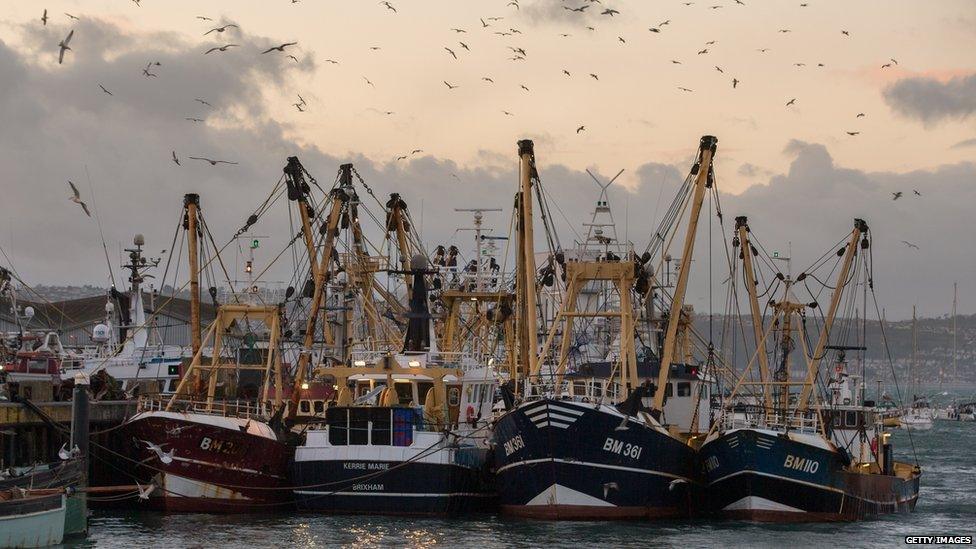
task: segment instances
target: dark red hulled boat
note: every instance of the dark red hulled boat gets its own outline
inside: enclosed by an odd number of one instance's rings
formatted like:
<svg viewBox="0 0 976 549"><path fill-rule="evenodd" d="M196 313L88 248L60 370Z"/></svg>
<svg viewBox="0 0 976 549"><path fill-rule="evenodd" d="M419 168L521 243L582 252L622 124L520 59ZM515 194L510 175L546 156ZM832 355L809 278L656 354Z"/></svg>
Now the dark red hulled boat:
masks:
<svg viewBox="0 0 976 549"><path fill-rule="evenodd" d="M221 404L218 410L180 412L162 409L149 409L141 411L127 421L124 427L124 436L133 457L141 464L139 476L152 482L156 487L149 500L152 507L162 510L180 512L215 512L234 513L287 505L291 498L287 480L292 449L259 417L249 417L244 408Z"/></svg>

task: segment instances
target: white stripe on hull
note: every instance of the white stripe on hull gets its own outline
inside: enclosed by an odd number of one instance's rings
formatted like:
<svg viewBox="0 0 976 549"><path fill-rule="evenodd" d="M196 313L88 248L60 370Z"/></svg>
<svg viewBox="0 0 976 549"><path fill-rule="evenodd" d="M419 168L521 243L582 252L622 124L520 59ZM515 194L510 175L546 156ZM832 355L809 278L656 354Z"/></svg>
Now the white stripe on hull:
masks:
<svg viewBox="0 0 976 549"><path fill-rule="evenodd" d="M805 512L797 508L782 504L757 496L747 496L735 502L724 507L723 510L727 511L740 510L755 511L759 510L768 511L797 512Z"/></svg>
<svg viewBox="0 0 976 549"><path fill-rule="evenodd" d="M636 473L662 476L674 479L680 479L689 482L694 482L689 478L660 471L613 465L553 458L542 458L540 459L525 460L508 464L498 469L495 473L500 473L506 470L517 467L540 463L550 462L605 469L618 470L632 472Z"/></svg>
<svg viewBox="0 0 976 549"><path fill-rule="evenodd" d="M236 491L202 481L195 480L172 474L164 473L161 493L165 497L174 497L205 498L232 501L251 501L249 498Z"/></svg>

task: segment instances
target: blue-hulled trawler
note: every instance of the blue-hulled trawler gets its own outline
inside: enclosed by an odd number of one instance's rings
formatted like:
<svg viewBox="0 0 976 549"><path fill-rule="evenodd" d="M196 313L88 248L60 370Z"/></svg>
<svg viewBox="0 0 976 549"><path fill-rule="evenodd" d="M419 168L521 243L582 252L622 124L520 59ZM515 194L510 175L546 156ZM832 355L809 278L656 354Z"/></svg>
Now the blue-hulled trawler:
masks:
<svg viewBox="0 0 976 549"><path fill-rule="evenodd" d="M770 301L774 314L769 326L763 328L763 314L753 315L757 350L722 408L720 417L700 448L707 485L704 500L709 511L723 517L762 521L792 522L854 520L878 514L913 511L918 498L920 470L917 465L895 461L890 436L874 402L866 400L863 373L848 371L847 352L864 350L864 346L828 345L856 331L853 326L833 328L845 288L857 288L858 281L867 285L867 264L863 259L870 244L867 223L857 219L852 232L838 255L836 286L815 347L809 350L803 328L807 314L818 309L816 302L802 302L793 295L794 284L810 274L776 276L784 285L783 299ZM747 263L743 272L754 312L759 310L750 258L757 252L750 246L745 218L740 218L736 243ZM799 347L807 368L803 379L790 380L790 360ZM772 365L766 362L766 340L775 341ZM758 361L760 370L759 381L752 381L751 369ZM820 371L820 363L832 364L827 357L836 357L829 373ZM825 378L821 397L816 399L818 381Z"/></svg>
<svg viewBox="0 0 976 549"><path fill-rule="evenodd" d="M718 140L706 135L701 141L696 161L676 203L690 205L689 224L678 277L665 326L663 344L654 357L643 352L639 361L636 347L637 321L644 309L634 303L649 296L652 288L645 265L653 255L637 256L630 247L618 251L609 247L617 244L608 234L591 230L585 245L599 244L605 249L597 255L554 252L552 262L542 270L543 284L560 274L566 285L558 312L548 326L547 338L537 356L536 323L536 271L532 229L532 187L541 184L536 170L532 141L520 141L521 187L517 200L520 250L518 269L518 355L523 379L515 379L514 400L496 424L493 436L499 499L502 513L531 518L582 520L601 518L623 519L689 516L702 484L695 448L689 442L688 433L707 431L710 390L709 374L686 360L691 356L678 342L686 341L691 329L689 311L682 305L693 253L696 226L705 194L713 180L711 162ZM604 361L580 365L574 372L566 367L574 339L574 320L604 321L618 333L612 338L615 348ZM548 360L557 335L562 336L557 355ZM594 287L607 289L600 292L607 299L590 296ZM596 207L607 209L605 189Z"/></svg>

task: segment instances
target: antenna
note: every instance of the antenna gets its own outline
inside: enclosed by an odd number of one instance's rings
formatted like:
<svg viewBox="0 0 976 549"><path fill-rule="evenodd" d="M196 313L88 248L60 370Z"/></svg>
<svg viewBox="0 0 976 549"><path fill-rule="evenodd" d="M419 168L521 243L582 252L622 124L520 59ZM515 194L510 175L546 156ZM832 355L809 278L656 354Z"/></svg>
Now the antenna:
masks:
<svg viewBox="0 0 976 549"><path fill-rule="evenodd" d="M475 234L477 259L475 264L476 268L475 274L477 291L482 292L484 289L483 264L482 266L483 257L482 243L485 237L482 234L483 212L499 212L504 211L500 208L455 208L454 211L459 212L474 212L474 228L460 228L456 231L469 230L473 230Z"/></svg>

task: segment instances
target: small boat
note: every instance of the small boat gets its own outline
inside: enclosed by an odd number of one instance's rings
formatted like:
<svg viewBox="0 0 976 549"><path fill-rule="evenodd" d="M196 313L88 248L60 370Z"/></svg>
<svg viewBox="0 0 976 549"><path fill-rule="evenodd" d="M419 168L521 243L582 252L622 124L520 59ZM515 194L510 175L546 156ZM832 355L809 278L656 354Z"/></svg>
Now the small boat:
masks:
<svg viewBox="0 0 976 549"><path fill-rule="evenodd" d="M19 548L36 547L45 547L59 544L63 541L67 506L67 496L63 493L35 495L21 488L0 491L0 547L15 547Z"/></svg>

